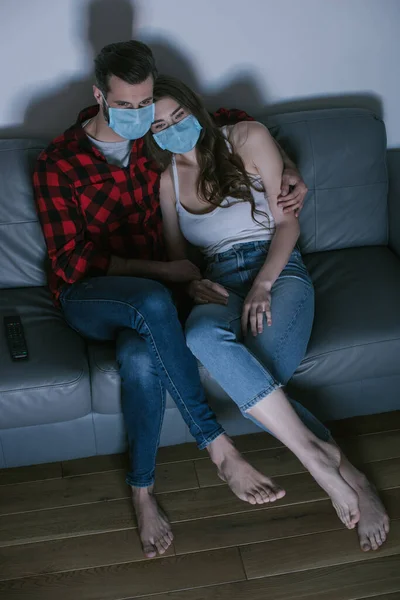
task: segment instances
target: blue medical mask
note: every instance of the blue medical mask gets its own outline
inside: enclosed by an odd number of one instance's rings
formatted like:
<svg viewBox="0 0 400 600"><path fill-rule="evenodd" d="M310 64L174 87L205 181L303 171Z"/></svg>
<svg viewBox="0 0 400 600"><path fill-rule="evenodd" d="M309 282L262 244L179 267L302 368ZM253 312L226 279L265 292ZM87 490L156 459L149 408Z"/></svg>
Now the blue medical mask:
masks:
<svg viewBox="0 0 400 600"><path fill-rule="evenodd" d="M190 115L179 122L153 135L156 142L162 150L167 150L175 154L183 154L188 152L194 148L199 138L202 127L197 119L192 115Z"/></svg>
<svg viewBox="0 0 400 600"><path fill-rule="evenodd" d="M109 121L109 127L120 136L128 140L135 140L144 136L149 130L154 119L155 109L154 103L139 109L119 109L109 107L107 102L103 95L103 97L108 109Z"/></svg>

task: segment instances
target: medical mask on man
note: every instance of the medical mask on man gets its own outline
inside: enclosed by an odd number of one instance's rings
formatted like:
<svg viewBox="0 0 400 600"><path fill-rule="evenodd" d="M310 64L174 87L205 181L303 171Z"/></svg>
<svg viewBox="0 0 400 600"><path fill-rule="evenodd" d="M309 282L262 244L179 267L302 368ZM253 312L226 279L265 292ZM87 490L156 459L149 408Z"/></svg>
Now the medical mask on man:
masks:
<svg viewBox="0 0 400 600"><path fill-rule="evenodd" d="M202 127L197 119L193 115L189 115L179 122L157 133L153 134L154 139L161 149L170 151L175 154L183 154L188 152L194 148L199 138Z"/></svg>
<svg viewBox="0 0 400 600"><path fill-rule="evenodd" d="M120 136L128 140L135 140L144 136L149 130L154 119L155 109L154 103L142 108L136 109L122 109L109 107L109 106L103 95L103 98L108 110L108 114L109 120L108 124L111 129Z"/></svg>

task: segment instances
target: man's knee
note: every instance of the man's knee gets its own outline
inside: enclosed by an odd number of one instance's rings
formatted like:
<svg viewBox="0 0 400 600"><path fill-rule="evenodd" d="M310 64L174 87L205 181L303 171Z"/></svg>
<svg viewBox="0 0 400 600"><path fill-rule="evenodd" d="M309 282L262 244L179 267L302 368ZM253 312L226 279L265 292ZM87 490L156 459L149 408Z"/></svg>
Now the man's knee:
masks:
<svg viewBox="0 0 400 600"><path fill-rule="evenodd" d="M142 300L142 308L145 313L154 317L164 318L168 314L175 313L176 309L170 291L163 285L157 282L151 282L154 283Z"/></svg>
<svg viewBox="0 0 400 600"><path fill-rule="evenodd" d="M133 330L127 329L120 333L117 340L117 363L119 367L119 371L122 379L126 381L131 380L145 382L150 378L156 376L156 374L151 355L148 351L145 341Z"/></svg>

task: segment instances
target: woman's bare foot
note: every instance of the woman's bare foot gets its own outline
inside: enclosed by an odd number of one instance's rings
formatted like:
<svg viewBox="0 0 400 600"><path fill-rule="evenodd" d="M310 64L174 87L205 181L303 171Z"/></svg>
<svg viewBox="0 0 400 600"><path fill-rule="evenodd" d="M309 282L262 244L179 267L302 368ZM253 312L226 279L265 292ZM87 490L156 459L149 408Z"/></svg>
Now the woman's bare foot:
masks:
<svg viewBox="0 0 400 600"><path fill-rule="evenodd" d="M209 452L211 459L217 467L219 477L228 484L233 493L240 499L253 505L273 502L284 497L286 492L271 480L260 473L247 462L235 448L232 441L225 435L221 435L206 448Z"/></svg>
<svg viewBox="0 0 400 600"><path fill-rule="evenodd" d="M364 474L359 471L342 455L342 459L340 467L340 471L343 477L350 486L355 490L358 495L359 500L360 516L357 529L361 548L364 551L377 550L386 540L390 528L389 524L390 520L374 486L368 481Z"/></svg>
<svg viewBox="0 0 400 600"><path fill-rule="evenodd" d="M137 488L132 486L132 499L138 522L138 528L144 554L148 558L153 558L158 554L164 554L173 541L173 536L168 518L159 506L153 492L153 486L145 488Z"/></svg>
<svg viewBox="0 0 400 600"><path fill-rule="evenodd" d="M327 493L330 497L333 505L341 521L350 529L354 528L360 518L359 500L357 494L345 480L339 470L341 462L341 454L340 450L336 445L321 441L316 442L310 442L310 446L306 451L305 456L301 457L303 463L317 482Z"/></svg>

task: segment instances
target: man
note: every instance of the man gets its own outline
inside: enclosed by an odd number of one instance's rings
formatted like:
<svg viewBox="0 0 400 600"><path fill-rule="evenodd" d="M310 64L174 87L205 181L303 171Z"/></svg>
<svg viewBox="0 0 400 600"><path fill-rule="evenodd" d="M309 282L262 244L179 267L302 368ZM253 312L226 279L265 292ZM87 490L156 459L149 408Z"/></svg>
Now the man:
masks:
<svg viewBox="0 0 400 600"><path fill-rule="evenodd" d="M187 283L202 277L198 268L189 261L165 261L158 196L159 174L144 154L143 136L149 129L154 116L153 85L157 72L151 50L140 42L130 41L106 46L95 59L96 84L93 89L97 105L82 111L76 124L52 142L39 158L34 175L36 201L51 263L49 285L57 305L61 307L68 323L87 338L95 340L115 340L122 385L122 407L128 435L131 468L126 481L132 488L133 503L138 517L139 531L145 555L151 557L165 552L173 538L167 518L159 507L153 494L155 459L165 407L165 390L170 392L199 447L207 449L220 474L238 497L253 504L273 501L283 496L285 491L252 468L240 455L217 422L206 401L200 381L196 362L186 345L169 288L172 284ZM300 211L307 190L292 162L283 154L286 166L282 186L282 200L288 210ZM215 117L222 124L248 117L236 111L220 111Z"/></svg>

